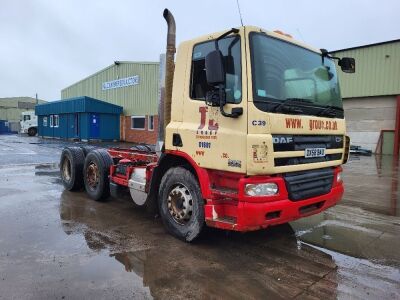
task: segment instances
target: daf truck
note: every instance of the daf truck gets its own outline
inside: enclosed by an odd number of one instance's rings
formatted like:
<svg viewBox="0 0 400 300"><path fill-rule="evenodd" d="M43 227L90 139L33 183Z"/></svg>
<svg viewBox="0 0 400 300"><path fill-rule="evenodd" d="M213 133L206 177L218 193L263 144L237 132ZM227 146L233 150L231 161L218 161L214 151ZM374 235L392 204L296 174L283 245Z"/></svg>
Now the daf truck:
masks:
<svg viewBox="0 0 400 300"><path fill-rule="evenodd" d="M72 191L84 188L89 197L99 201L129 192L136 206L158 212L168 232L180 239L189 242L197 238L206 226L244 232L281 224L322 212L340 201L344 191L341 165L347 162L349 154L349 139L346 135L345 122L336 65L344 72L352 73L356 70L354 58L336 58L324 49L317 49L304 44L281 32L271 32L258 27L246 26L210 34L180 43L175 57L175 19L167 8L163 14L168 26L165 62L160 65L161 75L158 140L155 152L148 147L97 149L82 147L68 147L63 150L60 162L61 177L65 188Z"/></svg>

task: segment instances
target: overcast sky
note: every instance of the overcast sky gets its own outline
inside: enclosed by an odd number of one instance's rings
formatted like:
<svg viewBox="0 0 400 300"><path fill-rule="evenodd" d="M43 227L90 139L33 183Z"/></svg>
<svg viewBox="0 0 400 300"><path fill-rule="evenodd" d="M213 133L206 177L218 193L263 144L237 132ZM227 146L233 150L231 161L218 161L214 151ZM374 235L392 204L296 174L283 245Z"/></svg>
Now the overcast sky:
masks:
<svg viewBox="0 0 400 300"><path fill-rule="evenodd" d="M0 0L0 97L23 96L33 96L37 92L40 98L46 100L59 100L61 89L111 64L116 60L143 61L157 61L160 53L165 50L166 25L162 15L163 8L167 7L173 12L177 25L177 42L225 29L241 25L235 0L167 1L107 0ZM400 39L400 0L338 0L334 1L300 0L283 0L267 1L239 0L241 7L244 24L259 26L269 30L280 29L313 46L333 50L396 39Z"/></svg>

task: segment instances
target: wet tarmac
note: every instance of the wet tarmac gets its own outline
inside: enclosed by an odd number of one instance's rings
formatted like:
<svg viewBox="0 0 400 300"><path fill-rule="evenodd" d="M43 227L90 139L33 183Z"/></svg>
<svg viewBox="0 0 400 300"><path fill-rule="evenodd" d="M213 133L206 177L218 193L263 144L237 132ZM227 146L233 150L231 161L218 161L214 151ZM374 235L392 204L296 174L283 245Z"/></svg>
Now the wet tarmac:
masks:
<svg viewBox="0 0 400 300"><path fill-rule="evenodd" d="M391 157L354 157L345 167L346 193L340 204L320 214L266 230L243 234L209 229L200 240L193 244L186 244L165 233L160 220L134 208L129 199L115 199L102 203L89 200L83 192L73 193L62 190L57 165L63 142L41 140L37 138L10 136L0 136L0 299L185 299L189 298L212 299L377 299L400 299L400 229L398 180L399 172Z"/></svg>

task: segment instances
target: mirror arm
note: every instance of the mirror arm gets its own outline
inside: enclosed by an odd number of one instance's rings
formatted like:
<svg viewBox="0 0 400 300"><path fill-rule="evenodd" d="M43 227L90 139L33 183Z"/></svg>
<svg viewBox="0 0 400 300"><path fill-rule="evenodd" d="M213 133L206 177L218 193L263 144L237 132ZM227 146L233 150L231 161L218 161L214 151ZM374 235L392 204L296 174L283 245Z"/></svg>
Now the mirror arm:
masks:
<svg viewBox="0 0 400 300"><path fill-rule="evenodd" d="M218 44L219 40L223 39L223 38L232 33L237 34L239 31L240 30L236 28L232 28L232 29L224 33L217 38L216 38L215 42L215 46L216 50L219 50L219 46Z"/></svg>
<svg viewBox="0 0 400 300"><path fill-rule="evenodd" d="M226 102L223 92L224 94L224 86L221 82L218 86L219 100L220 111L222 116L227 117L236 118L240 116L243 112L239 110L237 112L231 113L226 113L223 108L226 103ZM225 37L232 33L236 34L239 33L239 29L235 28L232 28L232 29L224 33L217 38L215 40L215 48L218 52L219 51L219 47L218 42Z"/></svg>
<svg viewBox="0 0 400 300"><path fill-rule="evenodd" d="M225 98L223 94L223 84L219 84L218 86L219 92L219 101L220 111L223 116L228 117L229 117L229 114L226 113L223 108L225 104Z"/></svg>
<svg viewBox="0 0 400 300"><path fill-rule="evenodd" d="M243 112L242 108L238 109L232 113L228 113L224 111L224 106L226 103L225 96L224 98L223 92L224 86L223 84L219 84L218 86L219 92L219 96L220 102L219 100L220 107L220 111L221 115L225 117L236 118L237 118L244 113Z"/></svg>
<svg viewBox="0 0 400 300"><path fill-rule="evenodd" d="M333 56L325 49L320 49L322 58L322 63L324 63L324 58L327 57L331 59L339 60L338 61L338 63L340 67L340 63L341 59L338 57Z"/></svg>
<svg viewBox="0 0 400 300"><path fill-rule="evenodd" d="M331 59L339 60L338 61L339 67L340 65L341 58L334 56L332 56L328 51L325 56Z"/></svg>

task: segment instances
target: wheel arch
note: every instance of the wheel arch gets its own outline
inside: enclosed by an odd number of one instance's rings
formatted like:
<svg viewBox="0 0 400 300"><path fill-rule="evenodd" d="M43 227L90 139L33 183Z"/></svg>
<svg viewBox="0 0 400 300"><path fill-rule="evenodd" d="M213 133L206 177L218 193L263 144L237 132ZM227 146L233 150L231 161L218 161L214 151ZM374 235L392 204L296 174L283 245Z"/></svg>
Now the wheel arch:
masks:
<svg viewBox="0 0 400 300"><path fill-rule="evenodd" d="M154 204L152 207L157 207L157 202L158 192L162 178L166 172L168 170L173 167L183 167L189 170L196 178L199 184L201 192L203 199L209 198L211 193L210 191L208 174L206 170L198 166L194 160L187 154L183 152L179 151L169 151L162 154L159 160L157 167L154 168L150 183L149 190L149 198L150 202Z"/></svg>

